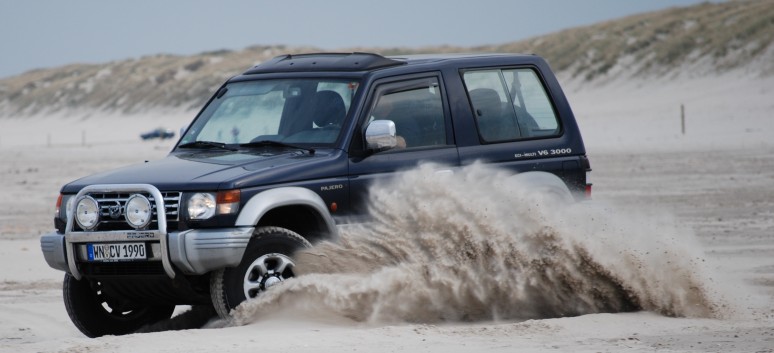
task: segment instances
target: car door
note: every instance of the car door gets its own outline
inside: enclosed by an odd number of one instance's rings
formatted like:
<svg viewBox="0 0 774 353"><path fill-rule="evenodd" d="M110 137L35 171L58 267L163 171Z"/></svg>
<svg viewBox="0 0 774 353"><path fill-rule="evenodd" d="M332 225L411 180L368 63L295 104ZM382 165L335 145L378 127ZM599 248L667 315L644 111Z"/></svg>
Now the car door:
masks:
<svg viewBox="0 0 774 353"><path fill-rule="evenodd" d="M364 114L360 118L350 150L349 171L352 214L364 214L367 210L368 189L375 183L385 180L397 172L409 170L424 162L433 162L439 164L439 171L450 169L459 165L458 151L455 145L447 101L440 73L395 77L378 81L372 86ZM366 147L364 135L368 125L374 120L392 120L395 124L398 147L383 151L369 151Z"/></svg>

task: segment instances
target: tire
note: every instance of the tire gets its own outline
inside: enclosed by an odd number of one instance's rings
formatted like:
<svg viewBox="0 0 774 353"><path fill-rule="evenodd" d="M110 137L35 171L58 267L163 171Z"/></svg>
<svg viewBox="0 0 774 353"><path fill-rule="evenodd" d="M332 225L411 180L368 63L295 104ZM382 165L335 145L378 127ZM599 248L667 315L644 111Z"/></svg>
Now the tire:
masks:
<svg viewBox="0 0 774 353"><path fill-rule="evenodd" d="M292 255L297 250L311 247L310 243L300 235L287 229L278 227L259 227L254 232L251 240L239 265L235 267L222 269L212 273L210 279L210 291L213 305L219 316L224 319L229 319L230 312L245 300L255 297L270 287L290 277L294 277Z"/></svg>
<svg viewBox="0 0 774 353"><path fill-rule="evenodd" d="M108 297L102 292L98 281L92 282L86 279L78 280L66 273L63 285L63 293L65 308L71 320L78 329L85 335L92 338L107 335L122 335L132 333L146 325L170 318L176 306L172 305L138 307L134 307L128 310L124 308L120 312L115 308L123 304L113 299Z"/></svg>

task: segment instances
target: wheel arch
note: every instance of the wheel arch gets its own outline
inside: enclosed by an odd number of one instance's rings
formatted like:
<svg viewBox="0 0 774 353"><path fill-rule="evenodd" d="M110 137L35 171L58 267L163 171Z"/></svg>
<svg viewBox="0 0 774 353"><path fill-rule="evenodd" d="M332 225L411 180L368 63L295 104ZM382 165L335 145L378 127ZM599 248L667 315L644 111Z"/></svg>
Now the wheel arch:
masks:
<svg viewBox="0 0 774 353"><path fill-rule="evenodd" d="M303 236L312 242L323 238L334 239L338 238L338 233L335 222L326 207L324 202L320 196L309 189L298 187L282 187L264 191L255 195L245 204L236 220L236 226L248 226L252 227L267 226L273 226L282 227L293 231Z"/></svg>
<svg viewBox="0 0 774 353"><path fill-rule="evenodd" d="M559 177L553 173L541 171L529 171L525 172L519 173L511 177L511 181L518 183L531 190L556 197L558 201L572 201L573 197L571 192L565 182Z"/></svg>

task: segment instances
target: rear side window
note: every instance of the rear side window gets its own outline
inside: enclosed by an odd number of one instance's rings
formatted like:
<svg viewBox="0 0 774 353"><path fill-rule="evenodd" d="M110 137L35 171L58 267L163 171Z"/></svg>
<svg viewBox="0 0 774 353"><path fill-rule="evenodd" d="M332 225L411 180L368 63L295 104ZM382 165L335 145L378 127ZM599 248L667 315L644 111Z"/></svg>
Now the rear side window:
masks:
<svg viewBox="0 0 774 353"><path fill-rule="evenodd" d="M527 138L556 135L560 133L559 124L555 112L543 85L536 73L531 69L492 69L469 71L465 72L463 76L473 110L480 137L483 142L501 142Z"/></svg>

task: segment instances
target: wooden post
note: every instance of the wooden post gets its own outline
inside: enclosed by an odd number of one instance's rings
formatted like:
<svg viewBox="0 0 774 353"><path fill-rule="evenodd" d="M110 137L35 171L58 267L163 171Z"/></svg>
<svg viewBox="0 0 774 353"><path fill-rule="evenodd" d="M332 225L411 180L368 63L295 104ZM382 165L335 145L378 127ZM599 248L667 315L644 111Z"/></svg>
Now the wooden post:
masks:
<svg viewBox="0 0 774 353"><path fill-rule="evenodd" d="M681 104L681 131L684 136L686 131L685 126L685 111L684 106L685 105Z"/></svg>

